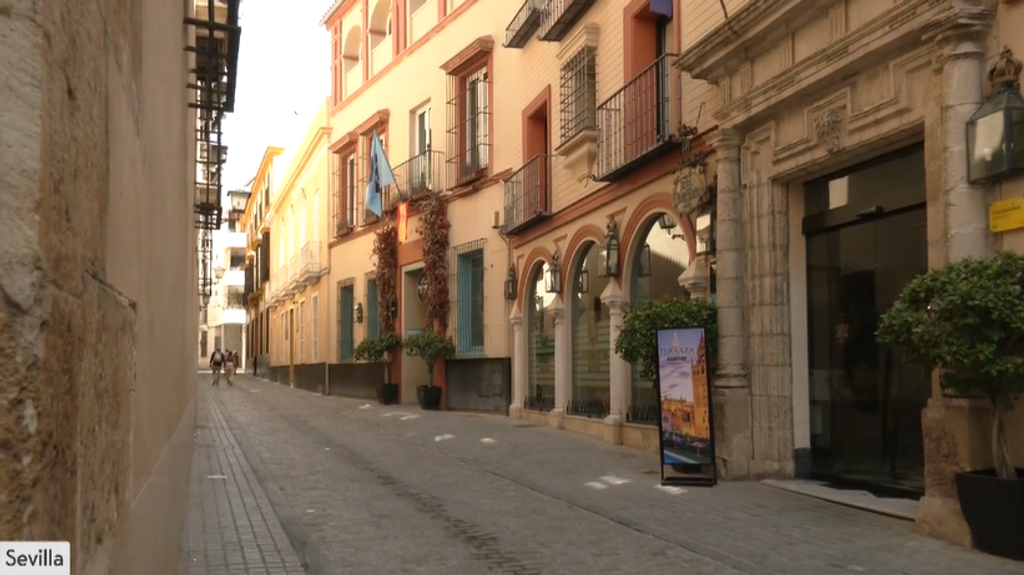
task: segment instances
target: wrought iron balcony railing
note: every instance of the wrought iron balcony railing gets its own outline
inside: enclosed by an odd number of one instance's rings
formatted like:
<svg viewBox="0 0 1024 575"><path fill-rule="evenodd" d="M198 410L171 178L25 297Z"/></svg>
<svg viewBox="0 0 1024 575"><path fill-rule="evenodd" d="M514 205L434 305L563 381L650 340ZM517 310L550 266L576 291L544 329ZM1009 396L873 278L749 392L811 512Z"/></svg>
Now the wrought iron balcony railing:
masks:
<svg viewBox="0 0 1024 575"><path fill-rule="evenodd" d="M442 191L446 189L446 161L444 153L440 151L427 150L394 167L393 171L395 175L396 184L385 188L383 195L383 209L387 211L396 208L401 201L407 201L417 199L433 191Z"/></svg>
<svg viewBox="0 0 1024 575"><path fill-rule="evenodd" d="M595 179L601 181L615 181L636 167L680 145L679 129L681 120L680 75L673 67L674 54L663 54L597 108L598 140L597 166Z"/></svg>
<svg viewBox="0 0 1024 575"><path fill-rule="evenodd" d="M544 15L543 8L551 0L525 0L513 19L506 28L504 46L510 48L523 48L533 34L540 26Z"/></svg>
<svg viewBox="0 0 1024 575"><path fill-rule="evenodd" d="M505 181L504 188L504 232L510 236L549 216L550 202L550 155L540 154L531 159Z"/></svg>
<svg viewBox="0 0 1024 575"><path fill-rule="evenodd" d="M320 255L321 251L321 243L318 239L306 243L301 249L299 265L300 265L299 276L300 281L307 285L311 285L317 281L325 273L326 269L322 264Z"/></svg>
<svg viewBox="0 0 1024 575"><path fill-rule="evenodd" d="M543 41L557 42L563 40L576 23L580 20L590 7L594 5L597 0L546 0L544 4L544 17L541 27L539 39Z"/></svg>

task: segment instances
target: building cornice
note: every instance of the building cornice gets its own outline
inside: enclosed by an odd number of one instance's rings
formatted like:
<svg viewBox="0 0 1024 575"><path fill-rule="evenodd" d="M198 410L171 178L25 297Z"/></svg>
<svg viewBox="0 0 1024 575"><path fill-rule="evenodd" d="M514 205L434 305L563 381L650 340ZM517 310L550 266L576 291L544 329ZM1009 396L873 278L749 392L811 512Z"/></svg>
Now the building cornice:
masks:
<svg viewBox="0 0 1024 575"><path fill-rule="evenodd" d="M492 53L495 43L494 38L490 35L486 35L478 38L462 49L446 62L439 67L449 75L457 75L464 71L467 66L473 64Z"/></svg>
<svg viewBox="0 0 1024 575"><path fill-rule="evenodd" d="M322 17L319 23L320 27L325 27L333 21L335 17L340 14L343 15L350 9L360 1L358 0L336 0L328 10Z"/></svg>
<svg viewBox="0 0 1024 575"><path fill-rule="evenodd" d="M695 78L713 82L726 75L745 61L763 52L786 36L821 16L822 12L835 0L752 0L722 22L678 57L673 65Z"/></svg>

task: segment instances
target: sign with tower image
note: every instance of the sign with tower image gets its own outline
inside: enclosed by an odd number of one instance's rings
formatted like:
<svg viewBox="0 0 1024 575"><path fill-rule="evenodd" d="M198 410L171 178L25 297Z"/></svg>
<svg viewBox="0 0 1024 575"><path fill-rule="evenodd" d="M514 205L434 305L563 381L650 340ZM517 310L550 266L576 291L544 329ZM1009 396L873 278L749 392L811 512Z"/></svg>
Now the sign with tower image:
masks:
<svg viewBox="0 0 1024 575"><path fill-rule="evenodd" d="M662 484L714 485L717 481L713 437L711 384L707 367L705 332L703 328L665 329L658 331L658 391L661 413L659 430Z"/></svg>

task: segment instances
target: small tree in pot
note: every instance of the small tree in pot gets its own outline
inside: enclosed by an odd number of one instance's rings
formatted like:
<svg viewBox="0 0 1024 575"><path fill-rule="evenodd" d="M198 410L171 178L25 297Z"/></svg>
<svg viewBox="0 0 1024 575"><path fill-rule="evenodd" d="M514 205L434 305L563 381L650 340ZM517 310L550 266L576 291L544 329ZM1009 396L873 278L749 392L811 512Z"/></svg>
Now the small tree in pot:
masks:
<svg viewBox="0 0 1024 575"><path fill-rule="evenodd" d="M640 374L643 378L656 383L659 358L658 351L657 331L661 329L680 329L692 327L704 327L709 371L714 369L717 356L717 311L713 304L697 300L686 301L674 299L661 301L642 301L626 306L623 318L623 323L615 342L615 351L626 362L640 367Z"/></svg>
<svg viewBox="0 0 1024 575"><path fill-rule="evenodd" d="M1024 470L1014 468L1011 462L1003 415L1013 409L1016 400L1024 389L1024 257L1010 252L1002 252L988 260L966 259L933 270L912 280L905 288L896 302L882 317L878 333L879 341L902 349L909 360L939 370L941 387L960 396L980 395L989 402L992 412L992 448L993 468L957 473L956 480L959 503L977 549L1024 561L1024 478Z"/></svg>
<svg viewBox="0 0 1024 575"><path fill-rule="evenodd" d="M359 361L367 361L377 363L384 362L384 381L376 387L379 402L384 405L388 405L398 401L398 385L390 382L390 363L393 351L401 345L401 340L396 334L388 332L378 337L364 339L355 349L353 353L354 358Z"/></svg>
<svg viewBox="0 0 1024 575"><path fill-rule="evenodd" d="M442 392L441 388L434 385L434 369L437 362L452 356L455 352L455 345L449 337L431 330L425 330L405 338L404 348L411 355L420 357L426 363L428 371L428 385L417 386L417 396L422 409L439 409L440 405Z"/></svg>

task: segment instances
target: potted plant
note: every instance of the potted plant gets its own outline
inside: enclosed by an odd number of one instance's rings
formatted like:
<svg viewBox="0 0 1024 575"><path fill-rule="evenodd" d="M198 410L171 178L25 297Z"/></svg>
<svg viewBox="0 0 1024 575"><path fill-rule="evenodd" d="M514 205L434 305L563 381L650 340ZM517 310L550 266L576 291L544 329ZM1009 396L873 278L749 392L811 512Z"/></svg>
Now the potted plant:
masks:
<svg viewBox="0 0 1024 575"><path fill-rule="evenodd" d="M384 362L384 380L376 386L378 401L384 405L389 405L397 402L399 397L399 385L390 382L390 363L392 351L401 345L401 339L395 334L389 332L375 338L365 338L355 349L353 355L356 360L378 363Z"/></svg>
<svg viewBox="0 0 1024 575"><path fill-rule="evenodd" d="M406 338L404 342L404 348L411 355L420 357L426 363L428 370L428 385L421 385L417 387L417 397L422 409L429 410L439 409L441 403L442 389L434 385L434 369L437 362L452 356L455 352L455 346L449 337L431 330L424 330Z"/></svg>
<svg viewBox="0 0 1024 575"><path fill-rule="evenodd" d="M705 301L672 299L659 301L641 301L625 306L622 325L615 342L615 351L626 362L640 367L640 375L645 379L657 384L658 363L659 359L657 335L659 329L680 329L694 327L704 327L709 372L714 370L717 353L717 313L715 305Z"/></svg>
<svg viewBox="0 0 1024 575"><path fill-rule="evenodd" d="M1024 389L1024 257L1010 252L1002 252L989 259L965 259L933 270L912 280L904 289L895 303L882 317L877 334L879 341L901 350L909 360L938 370L942 388L957 395L983 397L991 407L993 468L964 471L954 476L961 511L970 530L975 547L983 552L1024 561L1024 470L1014 467L1011 462L1004 422L1005 413L1012 410L1016 400Z"/></svg>

